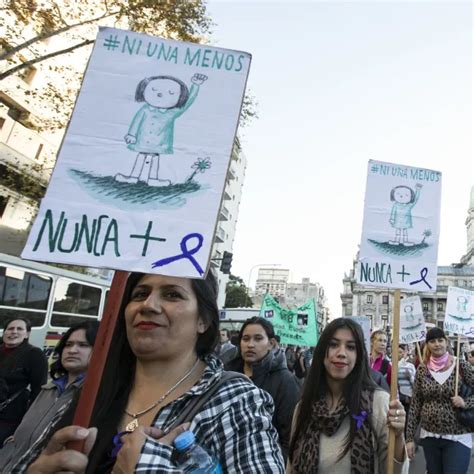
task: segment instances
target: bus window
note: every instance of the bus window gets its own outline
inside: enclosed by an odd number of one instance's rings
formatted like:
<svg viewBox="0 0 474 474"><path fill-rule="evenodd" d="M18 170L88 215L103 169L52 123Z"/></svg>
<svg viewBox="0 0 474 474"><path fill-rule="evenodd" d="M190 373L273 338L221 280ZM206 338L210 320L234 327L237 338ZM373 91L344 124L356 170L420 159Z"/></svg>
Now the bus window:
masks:
<svg viewBox="0 0 474 474"><path fill-rule="evenodd" d="M60 277L56 284L54 299L54 303L51 321L51 326L62 327L67 327L80 322L98 318L101 295L102 289L65 279Z"/></svg>
<svg viewBox="0 0 474 474"><path fill-rule="evenodd" d="M44 325L48 302L52 284L52 278L45 276L17 269L13 267L0 265L0 324L2 327L7 319L19 317L24 317L30 320L32 326L39 327Z"/></svg>

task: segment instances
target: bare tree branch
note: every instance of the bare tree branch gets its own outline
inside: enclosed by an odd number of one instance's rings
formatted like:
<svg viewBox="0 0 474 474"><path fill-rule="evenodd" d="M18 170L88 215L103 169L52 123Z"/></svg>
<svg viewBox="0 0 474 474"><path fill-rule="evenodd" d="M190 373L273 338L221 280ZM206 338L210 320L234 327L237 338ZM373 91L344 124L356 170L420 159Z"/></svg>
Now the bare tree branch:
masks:
<svg viewBox="0 0 474 474"><path fill-rule="evenodd" d="M93 23L105 18L117 15L121 11L117 11L110 13L105 13L101 16L73 24L65 26L56 30L41 34L19 45L12 48L4 53L0 55L0 60L3 60L28 47L35 43L57 35L65 32L71 29L88 24ZM49 56L45 56L43 59L47 58Z"/></svg>
<svg viewBox="0 0 474 474"><path fill-rule="evenodd" d="M56 56L67 53L92 43L96 40L93 40L86 40L73 46L66 49L61 50L30 60L11 68L4 72L0 74L0 81L19 71L35 64Z"/></svg>
<svg viewBox="0 0 474 474"><path fill-rule="evenodd" d="M67 22L64 19L62 15L61 10L57 3L53 1L54 2L52 2L55 9L60 20L64 25L69 26Z"/></svg>

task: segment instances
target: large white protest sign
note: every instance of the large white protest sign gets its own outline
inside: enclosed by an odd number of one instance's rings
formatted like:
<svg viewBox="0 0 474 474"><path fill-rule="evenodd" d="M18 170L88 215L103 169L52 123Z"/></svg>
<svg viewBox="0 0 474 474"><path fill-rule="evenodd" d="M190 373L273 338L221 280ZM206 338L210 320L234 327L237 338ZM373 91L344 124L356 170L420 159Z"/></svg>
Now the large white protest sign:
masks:
<svg viewBox="0 0 474 474"><path fill-rule="evenodd" d="M371 331L371 320L369 317L365 316L351 316L350 318L352 319L356 322L361 326L364 337L364 340L368 356L370 357L371 349L370 337Z"/></svg>
<svg viewBox="0 0 474 474"><path fill-rule="evenodd" d="M207 269L223 190L227 174L251 57L246 53L191 43L178 42L111 28L101 28L98 35L50 184L22 256L30 259L200 278Z"/></svg>
<svg viewBox="0 0 474 474"><path fill-rule="evenodd" d="M448 293L444 325L445 331L456 334L472 337L474 336L474 291L470 291L462 288L452 287L448 287Z"/></svg>
<svg viewBox="0 0 474 474"><path fill-rule="evenodd" d="M418 295L413 297L408 297L401 300L400 309L400 329L399 342L403 344L413 343L413 342L425 340L426 336L426 326L423 314L421 301Z"/></svg>
<svg viewBox="0 0 474 474"><path fill-rule="evenodd" d="M372 286L405 289L412 291L436 291L437 263L441 190L441 173L437 171L369 160L364 212L363 228L357 270L357 281L364 286Z"/></svg>

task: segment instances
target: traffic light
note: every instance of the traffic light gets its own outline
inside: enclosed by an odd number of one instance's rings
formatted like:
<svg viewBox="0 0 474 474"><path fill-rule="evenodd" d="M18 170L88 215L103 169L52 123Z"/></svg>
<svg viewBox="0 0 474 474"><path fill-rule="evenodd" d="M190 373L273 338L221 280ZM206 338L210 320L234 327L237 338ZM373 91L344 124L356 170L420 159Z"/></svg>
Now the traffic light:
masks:
<svg viewBox="0 0 474 474"><path fill-rule="evenodd" d="M221 262L220 271L225 274L230 274L231 267L232 263L233 254L230 252L224 251L223 254L222 260Z"/></svg>

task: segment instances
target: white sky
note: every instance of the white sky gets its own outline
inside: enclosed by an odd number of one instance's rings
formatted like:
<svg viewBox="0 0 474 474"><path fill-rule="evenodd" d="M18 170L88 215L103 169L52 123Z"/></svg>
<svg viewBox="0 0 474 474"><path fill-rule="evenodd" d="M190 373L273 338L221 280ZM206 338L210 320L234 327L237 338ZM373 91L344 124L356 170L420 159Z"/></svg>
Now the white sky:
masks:
<svg viewBox="0 0 474 474"><path fill-rule="evenodd" d="M443 173L441 232L438 263L448 265L459 260L466 251L465 223L474 173L472 146L472 9L470 2L395 1L349 2L298 2L210 1L207 8L215 24L212 44L250 52L253 58L248 86L259 102L259 118L243 131L243 147L248 164L235 241L232 272L247 281L251 267L261 263L278 263L291 270L290 279L295 282L306 276L324 285L333 317L341 314L342 277L350 270L360 240L367 161L372 159L438 170ZM252 271L252 286L259 270Z"/></svg>

